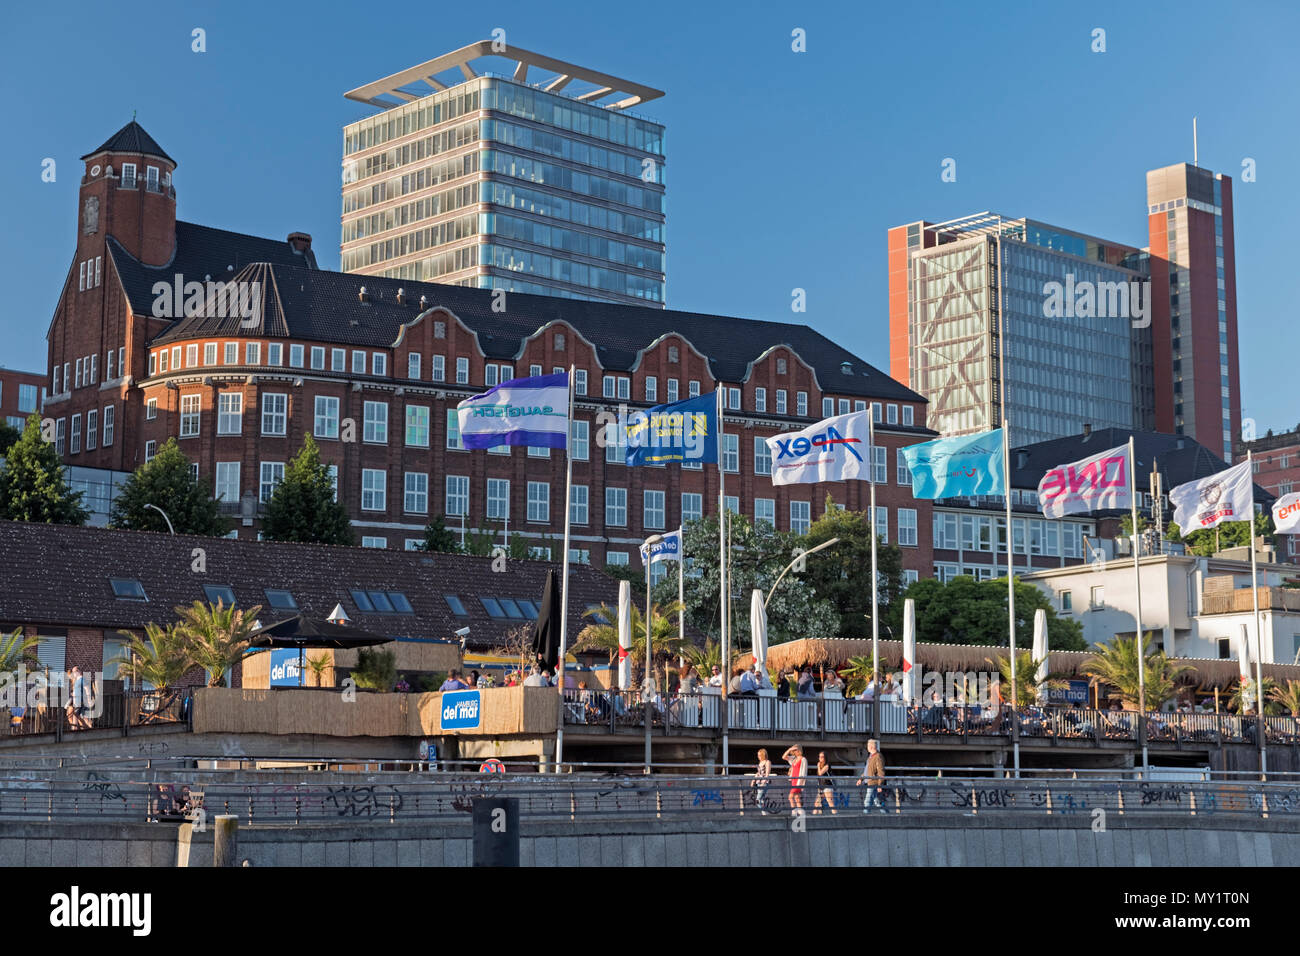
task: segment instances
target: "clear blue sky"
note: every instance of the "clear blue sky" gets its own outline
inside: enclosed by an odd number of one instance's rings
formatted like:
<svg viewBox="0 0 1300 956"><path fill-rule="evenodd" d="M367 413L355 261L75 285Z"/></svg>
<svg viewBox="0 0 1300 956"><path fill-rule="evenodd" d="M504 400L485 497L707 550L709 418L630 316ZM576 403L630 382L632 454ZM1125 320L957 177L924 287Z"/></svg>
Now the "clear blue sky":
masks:
<svg viewBox="0 0 1300 956"><path fill-rule="evenodd" d="M1292 3L976 3L844 4L577 3L397 4L242 2L126 7L98 2L10 5L0 40L3 110L10 136L0 155L8 226L0 231L5 308L0 313L0 365L43 370L46 329L73 252L80 155L100 144L133 114L175 159L180 218L274 238L305 229L324 268L338 268L341 127L368 112L342 92L506 28L507 41L666 90L644 113L667 124L668 304L675 308L807 322L887 371L885 229L918 218L940 220L987 209L1035 218L1136 245L1145 245L1145 170L1191 159L1191 116L1199 115L1201 165L1234 177L1243 410L1263 430L1300 423L1288 344L1296 316L1294 224L1300 220L1295 164L1300 151L1300 58L1294 54L1300 16ZM807 289L807 314L790 313L791 289ZM192 28L207 30L207 53L190 52ZM57 183L39 179L45 156L58 160ZM957 182L940 182L940 162L957 159ZM1258 181L1239 182L1244 157L1256 160ZM791 52L791 30L806 30L808 52ZM1106 29L1106 53L1090 51L1093 28Z"/></svg>

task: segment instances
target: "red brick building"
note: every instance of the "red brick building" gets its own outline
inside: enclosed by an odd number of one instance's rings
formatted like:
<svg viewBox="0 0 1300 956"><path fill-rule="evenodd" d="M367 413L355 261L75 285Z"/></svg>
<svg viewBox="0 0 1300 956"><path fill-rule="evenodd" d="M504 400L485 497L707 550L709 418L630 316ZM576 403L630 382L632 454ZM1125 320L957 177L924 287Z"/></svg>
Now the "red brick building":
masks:
<svg viewBox="0 0 1300 956"><path fill-rule="evenodd" d="M581 561L627 563L645 535L717 510L718 467L627 468L620 449L603 447L601 426L621 404L640 408L724 388L726 493L739 511L797 531L821 515L826 494L853 510L867 508L867 482L773 487L764 438L838 413L876 407L879 528L904 551L904 568L923 576L931 574L930 504L913 499L898 449L934 436L925 426L925 399L807 326L320 271L304 233L276 242L176 221L172 159L134 122L86 157L76 255L48 333L52 389L44 414L56 419L61 450L67 463L130 470L173 436L230 510L243 514L239 535L256 536L259 510L308 432L317 439L363 544L399 549L420 538L431 517L443 514L449 527L508 529L557 558L563 530L564 458L541 449L462 450L455 424L456 403L503 379L575 368L573 551Z"/></svg>
<svg viewBox="0 0 1300 956"><path fill-rule="evenodd" d="M39 411L45 390L45 376L41 373L19 371L0 367L0 420L20 430L24 427L26 418L31 414Z"/></svg>
<svg viewBox="0 0 1300 956"><path fill-rule="evenodd" d="M1276 434L1267 434L1250 441L1239 442L1235 453L1239 460L1248 453L1252 453L1254 480L1257 485L1276 497L1295 492L1300 492L1300 429ZM1300 563L1300 535L1280 535L1278 560Z"/></svg>

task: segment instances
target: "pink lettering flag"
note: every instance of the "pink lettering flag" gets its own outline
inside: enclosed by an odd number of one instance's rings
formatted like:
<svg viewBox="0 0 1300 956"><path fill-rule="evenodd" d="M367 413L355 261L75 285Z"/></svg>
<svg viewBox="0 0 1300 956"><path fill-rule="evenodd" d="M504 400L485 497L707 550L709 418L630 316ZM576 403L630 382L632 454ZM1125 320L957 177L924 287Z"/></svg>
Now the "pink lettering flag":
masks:
<svg viewBox="0 0 1300 956"><path fill-rule="evenodd" d="M1049 470L1040 482L1038 488L1039 505L1047 518L1058 518L1070 514L1109 510L1129 509L1131 505L1131 488L1128 446L1123 445L1075 462L1061 465Z"/></svg>

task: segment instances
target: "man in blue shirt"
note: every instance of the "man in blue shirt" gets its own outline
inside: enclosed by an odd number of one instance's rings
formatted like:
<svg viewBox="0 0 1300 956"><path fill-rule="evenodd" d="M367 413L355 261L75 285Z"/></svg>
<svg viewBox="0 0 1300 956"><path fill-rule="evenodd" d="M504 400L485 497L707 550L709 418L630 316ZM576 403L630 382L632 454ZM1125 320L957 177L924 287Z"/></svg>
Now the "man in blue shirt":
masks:
<svg viewBox="0 0 1300 956"><path fill-rule="evenodd" d="M440 691L453 691L469 689L468 685L463 682L459 679L459 671L453 668L449 673L447 678L439 688Z"/></svg>

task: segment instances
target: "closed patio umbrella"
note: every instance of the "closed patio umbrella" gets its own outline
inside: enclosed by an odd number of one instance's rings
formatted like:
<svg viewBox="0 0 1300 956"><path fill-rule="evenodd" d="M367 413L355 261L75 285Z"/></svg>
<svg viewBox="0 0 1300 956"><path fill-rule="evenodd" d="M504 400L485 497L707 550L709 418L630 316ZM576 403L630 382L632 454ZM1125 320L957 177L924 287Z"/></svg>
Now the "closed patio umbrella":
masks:
<svg viewBox="0 0 1300 956"><path fill-rule="evenodd" d="M917 680L919 676L916 649L916 615L914 599L905 599L903 629L903 701L910 706L917 698Z"/></svg>
<svg viewBox="0 0 1300 956"><path fill-rule="evenodd" d="M768 653L767 619L764 604L764 594L760 589L754 588L751 595L751 608L750 615L752 655L756 664L765 671Z"/></svg>
<svg viewBox="0 0 1300 956"><path fill-rule="evenodd" d="M618 684L620 691L629 689L631 682L631 667L632 663L630 655L632 638L631 631L631 605L630 582L624 579L619 586L617 621L618 642L619 646L618 657Z"/></svg>
<svg viewBox="0 0 1300 956"><path fill-rule="evenodd" d="M1041 661L1035 673L1035 681L1040 685L1040 698L1043 692L1041 686L1048 676L1048 633L1045 609L1039 608L1035 612L1032 651L1032 658L1037 661Z"/></svg>

